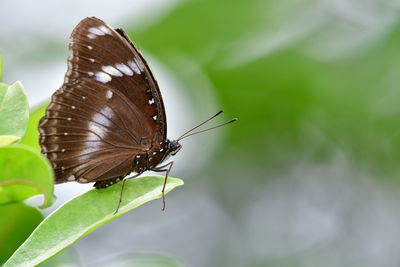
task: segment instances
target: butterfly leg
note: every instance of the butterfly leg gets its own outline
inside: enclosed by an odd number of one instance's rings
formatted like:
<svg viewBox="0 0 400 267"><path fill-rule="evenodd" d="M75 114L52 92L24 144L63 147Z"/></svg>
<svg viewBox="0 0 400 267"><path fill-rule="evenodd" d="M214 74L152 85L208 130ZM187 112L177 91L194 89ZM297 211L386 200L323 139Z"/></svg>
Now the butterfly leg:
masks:
<svg viewBox="0 0 400 267"><path fill-rule="evenodd" d="M141 172L131 177L129 177L123 180L122 183L122 188L121 188L119 200L116 211L113 213L115 214L119 211L120 205L122 201L122 198L125 184L126 180L135 178L141 175L142 174Z"/></svg>
<svg viewBox="0 0 400 267"><path fill-rule="evenodd" d="M166 173L162 190L162 194L163 204L162 211L166 210L165 209L165 189L167 181L167 179L169 175L171 169L173 165L174 161L172 161L164 165L160 166L156 168L153 168L152 171L158 172L162 172L166 171ZM169 168L166 168L167 167Z"/></svg>
<svg viewBox="0 0 400 267"><path fill-rule="evenodd" d="M122 187L120 193L120 195L118 203L117 208L114 213L114 215L119 211L120 205L122 201L122 198L124 189L125 183L127 179L124 179L122 182Z"/></svg>

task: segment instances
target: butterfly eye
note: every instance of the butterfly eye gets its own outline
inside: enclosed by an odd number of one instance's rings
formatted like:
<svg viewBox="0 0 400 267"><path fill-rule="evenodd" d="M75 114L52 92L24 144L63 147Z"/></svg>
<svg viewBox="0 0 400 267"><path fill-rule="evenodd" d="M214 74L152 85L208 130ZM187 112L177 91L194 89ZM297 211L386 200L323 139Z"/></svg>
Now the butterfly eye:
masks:
<svg viewBox="0 0 400 267"><path fill-rule="evenodd" d="M177 154L182 147L181 144L180 144L176 141L175 140L171 142L170 145L170 154L173 156Z"/></svg>

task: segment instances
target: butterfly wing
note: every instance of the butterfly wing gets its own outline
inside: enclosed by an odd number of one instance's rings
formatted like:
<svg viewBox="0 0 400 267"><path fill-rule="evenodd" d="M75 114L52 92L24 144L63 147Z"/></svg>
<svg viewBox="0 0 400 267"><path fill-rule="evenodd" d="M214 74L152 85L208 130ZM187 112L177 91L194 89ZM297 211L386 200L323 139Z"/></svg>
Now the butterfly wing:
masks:
<svg viewBox="0 0 400 267"><path fill-rule="evenodd" d="M86 18L79 23L72 33L70 47L72 54L68 60L68 69L62 87L53 94L52 100L39 126L41 150L49 159L55 170L57 183L70 181L87 182L105 180L128 174L134 167L134 156L139 152L148 150L157 141L164 140L166 133L166 126L164 109L161 96L157 85L144 59L128 39L97 18Z"/></svg>
<svg viewBox="0 0 400 267"><path fill-rule="evenodd" d="M151 103L156 102L157 111L156 123L157 133L153 140L155 144L162 141L166 140L167 130L167 126L166 119L165 110L158 84L147 63L143 57L140 51L132 42L127 35L122 29L118 28L116 30L125 40L131 47L133 53L138 60L138 65L142 66L146 74L146 78L149 82L150 87L146 91L147 93L151 92L151 99L148 100L147 104L153 104Z"/></svg>

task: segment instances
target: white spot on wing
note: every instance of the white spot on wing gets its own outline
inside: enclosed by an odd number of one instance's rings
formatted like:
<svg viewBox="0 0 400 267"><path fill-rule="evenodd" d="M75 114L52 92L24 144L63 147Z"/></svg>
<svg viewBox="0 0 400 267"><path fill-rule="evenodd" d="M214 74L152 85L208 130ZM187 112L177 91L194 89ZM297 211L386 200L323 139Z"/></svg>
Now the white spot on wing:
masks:
<svg viewBox="0 0 400 267"><path fill-rule="evenodd" d="M157 119L157 115L156 115L152 117L154 121L155 120Z"/></svg>
<svg viewBox="0 0 400 267"><path fill-rule="evenodd" d="M86 47L90 50L92 50L94 48L90 45L89 45Z"/></svg>
<svg viewBox="0 0 400 267"><path fill-rule="evenodd" d="M94 34L91 33L87 34L87 37L91 39L95 39L96 37L96 35Z"/></svg>
<svg viewBox="0 0 400 267"><path fill-rule="evenodd" d="M135 62L131 60L129 60L128 63L129 67L135 72L138 74L142 73L141 72L139 68Z"/></svg>
<svg viewBox="0 0 400 267"><path fill-rule="evenodd" d="M106 83L112 80L111 76L104 72L103 72L100 71L95 73L95 79L100 82L105 83Z"/></svg>
<svg viewBox="0 0 400 267"><path fill-rule="evenodd" d="M106 98L109 99L111 99L113 95L113 92L111 90L107 90L106 94Z"/></svg>
<svg viewBox="0 0 400 267"><path fill-rule="evenodd" d="M88 180L84 178L79 178L78 181L82 183L86 183Z"/></svg>
<svg viewBox="0 0 400 267"><path fill-rule="evenodd" d="M105 134L104 130L100 128L100 127L93 123L90 123L89 126L89 130L96 134L97 135L101 138L104 138L106 133Z"/></svg>
<svg viewBox="0 0 400 267"><path fill-rule="evenodd" d="M88 31L93 34L97 35L101 36L99 35L104 35L105 33L99 29L94 27L91 28L90 27Z"/></svg>
<svg viewBox="0 0 400 267"><path fill-rule="evenodd" d="M76 179L74 175L72 175L68 177L67 180L70 181L74 181Z"/></svg>
<svg viewBox="0 0 400 267"><path fill-rule="evenodd" d="M110 34L112 32L105 26L103 25L99 27L99 31L100 29L103 33L107 34Z"/></svg>
<svg viewBox="0 0 400 267"><path fill-rule="evenodd" d="M117 68L125 74L129 76L132 76L133 74L132 70L129 67L122 63L118 64L116 64L116 68Z"/></svg>
<svg viewBox="0 0 400 267"><path fill-rule="evenodd" d="M112 66L102 66L101 69L105 72L106 72L111 75L121 77L124 75L122 73Z"/></svg>
<svg viewBox="0 0 400 267"><path fill-rule="evenodd" d="M148 102L150 105L154 103L155 102L154 98L150 99Z"/></svg>
<svg viewBox="0 0 400 267"><path fill-rule="evenodd" d="M95 74L92 72L88 72L89 77L90 76L93 76Z"/></svg>
<svg viewBox="0 0 400 267"><path fill-rule="evenodd" d="M92 58L89 58L89 61L93 62L92 63L96 61Z"/></svg>

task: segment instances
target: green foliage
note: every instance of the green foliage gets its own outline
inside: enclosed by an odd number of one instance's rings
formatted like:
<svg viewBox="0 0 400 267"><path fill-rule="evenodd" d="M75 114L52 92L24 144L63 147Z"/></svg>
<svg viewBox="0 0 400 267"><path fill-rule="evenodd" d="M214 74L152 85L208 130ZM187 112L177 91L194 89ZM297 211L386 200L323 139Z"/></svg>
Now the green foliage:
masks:
<svg viewBox="0 0 400 267"><path fill-rule="evenodd" d="M26 130L28 122L29 116L29 106L27 98L22 84L17 81L13 85L9 86L3 84L0 87L0 135L12 135L17 136L21 138L24 134Z"/></svg>
<svg viewBox="0 0 400 267"><path fill-rule="evenodd" d="M0 147L0 205L3 204L19 202L37 194L44 194L44 202L41 208L49 207L53 201L53 172L47 160L36 150L30 147L20 144Z"/></svg>
<svg viewBox="0 0 400 267"><path fill-rule="evenodd" d="M0 82L0 97L4 97L3 96L5 92L9 86L10 85L5 84Z"/></svg>
<svg viewBox="0 0 400 267"><path fill-rule="evenodd" d="M32 147L40 151L39 138L38 125L41 118L45 115L45 111L48 105L47 103L42 105L41 105L31 111L27 129L25 136L22 138L21 143Z"/></svg>
<svg viewBox="0 0 400 267"><path fill-rule="evenodd" d="M34 229L43 219L43 215L36 209L32 207L27 206L21 203L5 205L0 205L0 265L6 261L13 253L26 239L31 233Z"/></svg>
<svg viewBox="0 0 400 267"><path fill-rule="evenodd" d="M49 207L53 201L53 172L51 167L47 160L36 150L28 146L20 144L15 145L11 145L22 138L28 126L29 112L29 107L26 95L21 82L16 82L10 86L0 82L0 205L4 205L19 202L38 194L43 194L44 200L42 208Z"/></svg>
<svg viewBox="0 0 400 267"><path fill-rule="evenodd" d="M186 84L185 88L193 94L205 91L196 83L203 74L213 87L219 107L223 107L230 116L239 117L240 123L227 128L226 149L232 149L241 153L224 153L224 161L237 160L238 156L249 153L254 156L250 162L257 166L279 162L284 165L288 158L306 154L320 159L321 153L333 154L342 149L349 157L372 167L387 167L397 173L400 159L400 144L397 140L396 134L400 110L397 102L399 98L396 90L400 76L396 75L400 56L398 23L386 28L386 34L370 40L362 38L359 31L351 38L347 34L357 28L357 19L337 31L338 16L329 23L324 22L308 24L311 18L303 14L318 14L318 1L268 1L258 0L238 2L203 0L184 2L162 19L141 31L136 29L128 31L139 46L161 60ZM350 40L366 40L354 46L347 46ZM325 38L337 34L329 43ZM348 49L338 53L342 45ZM191 38L180 38L189 34ZM202 105L197 110L205 110Z"/></svg>
<svg viewBox="0 0 400 267"><path fill-rule="evenodd" d="M0 264L6 261L12 254L18 246L22 244L31 233L36 226L42 221L43 217L41 213L36 209L25 205L21 201L38 194L43 194L44 200L42 208L50 206L53 200L53 173L51 167L45 158L37 151L27 146L19 144L14 144L22 138L27 128L29 116L29 107L27 98L21 83L17 82L10 86L0 82L0 225ZM2 77L2 60L0 56L0 81Z"/></svg>
<svg viewBox="0 0 400 267"><path fill-rule="evenodd" d="M18 249L5 264L4 267L11 266L18 266L22 265L31 266L37 265L49 259L92 231L104 224L141 205L151 200L161 197L161 191L164 180L164 176L149 176L147 177L141 177L126 181L122 202L118 213L114 214L119 199L122 183L100 190L94 189L69 201L47 217L36 229L32 234ZM183 184L182 180L169 177L166 189L166 193L170 191L174 188Z"/></svg>

